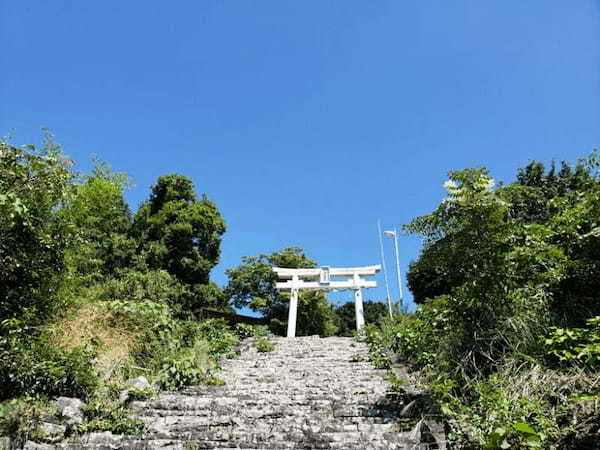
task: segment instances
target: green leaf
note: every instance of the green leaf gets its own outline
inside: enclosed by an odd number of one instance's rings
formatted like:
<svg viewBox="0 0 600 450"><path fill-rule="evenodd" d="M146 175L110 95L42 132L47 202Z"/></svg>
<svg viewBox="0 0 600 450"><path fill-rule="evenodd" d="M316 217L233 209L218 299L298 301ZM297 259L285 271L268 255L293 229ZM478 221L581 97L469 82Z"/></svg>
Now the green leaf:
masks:
<svg viewBox="0 0 600 450"><path fill-rule="evenodd" d="M513 425L514 429L520 432L527 434L537 434L535 430L529 425L526 423L522 422L518 422L514 424Z"/></svg>
<svg viewBox="0 0 600 450"><path fill-rule="evenodd" d="M591 393L583 393L575 394L571 395L568 399L569 402L574 403L588 401L592 401L600 399L600 390L599 392Z"/></svg>

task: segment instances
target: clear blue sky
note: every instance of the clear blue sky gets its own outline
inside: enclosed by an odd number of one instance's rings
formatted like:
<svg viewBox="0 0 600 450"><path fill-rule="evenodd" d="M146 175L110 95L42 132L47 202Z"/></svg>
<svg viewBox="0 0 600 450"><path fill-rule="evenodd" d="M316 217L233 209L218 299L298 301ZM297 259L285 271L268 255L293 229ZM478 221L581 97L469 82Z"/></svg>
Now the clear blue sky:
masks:
<svg viewBox="0 0 600 450"><path fill-rule="evenodd" d="M136 186L126 194L133 209L148 196L149 187L159 175L174 172L186 174L220 207L229 227L222 246L222 262L214 271L214 281L225 284L224 269L238 264L242 255L252 255L298 244L322 264L337 266L379 263L376 221L379 216L389 228L432 210L444 195L442 185L449 170L485 165L498 180L509 181L528 160L573 160L600 146L600 2L591 0L413 1L281 1L122 1L0 0L0 134L13 130L14 144L39 143L41 126L48 126L81 170L88 170L92 153L131 175ZM402 270L419 254L418 238L401 238ZM383 288L366 293L367 298L384 298ZM390 268L394 251L388 238L386 249ZM350 300L350 292L330 298Z"/></svg>

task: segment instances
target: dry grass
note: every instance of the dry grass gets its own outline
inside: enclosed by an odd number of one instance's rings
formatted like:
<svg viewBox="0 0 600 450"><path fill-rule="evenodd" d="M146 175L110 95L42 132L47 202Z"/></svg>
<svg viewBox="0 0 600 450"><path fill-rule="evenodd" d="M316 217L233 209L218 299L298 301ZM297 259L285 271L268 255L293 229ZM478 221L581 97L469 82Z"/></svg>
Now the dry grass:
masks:
<svg viewBox="0 0 600 450"><path fill-rule="evenodd" d="M140 331L133 324L122 318L117 318L110 312L105 310L94 303L85 305L67 313L54 326L56 331L53 335L53 343L61 348L70 349L93 340L99 343L97 362L97 368L101 376L108 379L114 377L119 371L130 359L134 348L138 345L141 335Z"/></svg>

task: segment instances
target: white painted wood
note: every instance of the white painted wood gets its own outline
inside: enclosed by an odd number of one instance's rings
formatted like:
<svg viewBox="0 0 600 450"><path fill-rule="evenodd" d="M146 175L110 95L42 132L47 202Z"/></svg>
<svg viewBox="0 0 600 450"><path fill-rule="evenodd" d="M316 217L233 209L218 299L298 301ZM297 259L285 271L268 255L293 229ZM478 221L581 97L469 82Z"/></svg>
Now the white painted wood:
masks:
<svg viewBox="0 0 600 450"><path fill-rule="evenodd" d="M300 280L297 285L298 289L309 290L322 290L324 291L350 289L365 288L372 288L376 287L376 281L359 279L358 281L351 280L341 281L330 281L327 285L322 284L318 281L306 281ZM291 290L294 286L293 281L276 282L276 288L280 290Z"/></svg>
<svg viewBox="0 0 600 450"><path fill-rule="evenodd" d="M373 276L381 269L381 265L373 265L373 266L338 268L331 267L329 270L330 277L351 276L358 274L362 276ZM322 268L309 268L297 269L273 267L272 270L277 273L278 277L281 279L291 279L295 274L302 278L320 278Z"/></svg>
<svg viewBox="0 0 600 450"><path fill-rule="evenodd" d="M298 295L298 289L292 289L290 298L289 313L288 321L287 338L294 338L296 330L297 311Z"/></svg>
<svg viewBox="0 0 600 450"><path fill-rule="evenodd" d="M320 274L319 283L323 285L328 285L330 282L330 267L328 266L322 266L321 269Z"/></svg>
<svg viewBox="0 0 600 450"><path fill-rule="evenodd" d="M372 288L377 286L375 281L362 279L362 277L375 275L381 268L380 264L371 266L343 268L331 268L327 266L319 268L299 269L282 268L276 267L272 269L282 281L276 283L276 289L281 290L291 290L288 320L287 338L295 338L298 301L299 290L321 290L325 291L349 289L354 290L355 300L356 325L358 331L365 325L363 307L362 288ZM352 277L346 280L332 281L332 277Z"/></svg>
<svg viewBox="0 0 600 450"><path fill-rule="evenodd" d="M364 326L365 322L364 317L363 304L362 293L361 289L354 290L355 298L355 306L356 324L357 330L361 330Z"/></svg>

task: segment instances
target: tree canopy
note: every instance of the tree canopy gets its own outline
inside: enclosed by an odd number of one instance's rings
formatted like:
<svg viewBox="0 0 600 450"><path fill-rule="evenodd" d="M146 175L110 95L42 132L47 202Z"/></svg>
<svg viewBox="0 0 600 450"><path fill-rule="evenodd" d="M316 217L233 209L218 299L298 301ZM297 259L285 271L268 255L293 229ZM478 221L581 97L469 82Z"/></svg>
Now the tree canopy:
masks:
<svg viewBox="0 0 600 450"><path fill-rule="evenodd" d="M69 169L71 162L62 155L60 147L53 142L47 134L43 147L39 149L32 145L25 148L16 147L0 139L0 319L23 316L26 312L30 316L42 318L56 307L57 295L65 265L64 253L72 233L65 222L58 220L54 212L67 200L72 174Z"/></svg>
<svg viewBox="0 0 600 450"><path fill-rule="evenodd" d="M355 301L351 301L337 307L334 310L337 316L338 324L338 334L342 336L351 336L356 330ZM383 303L375 301L363 301L363 307L365 323L370 324L378 324L380 320L389 316L387 305Z"/></svg>
<svg viewBox="0 0 600 450"><path fill-rule="evenodd" d="M416 218L405 229L423 235L424 248L418 260L411 264L408 280L417 302L445 311L445 317L453 326L453 331L443 339L457 360L468 356L475 371L495 365L490 361L501 361L506 349L518 344L523 351L535 352L539 342L538 336L549 326L579 326L600 312L598 297L600 290L600 182L598 176L598 156L593 154L588 158L579 162L574 170L564 162L558 175L553 166L547 173L541 163L532 163L518 172L517 182L493 189L494 183L485 169L470 169L450 173L450 180L445 184L449 194L432 214ZM522 339L525 329L532 339ZM449 335L455 341L449 344Z"/></svg>
<svg viewBox="0 0 600 450"><path fill-rule="evenodd" d="M222 304L222 296L219 288L210 281L210 271L219 262L221 237L226 230L226 224L215 204L204 195L199 200L194 191L193 182L185 176L173 174L160 177L152 188L149 200L142 204L134 217L133 232L139 244L138 249L150 269L166 271L190 289L192 304L185 306L189 309L202 305Z"/></svg>
<svg viewBox="0 0 600 450"><path fill-rule="evenodd" d="M300 268L311 268L317 266L316 262L308 257L300 247L290 247L270 254L264 254L254 257L243 257L242 262L239 266L227 270L229 281L225 289L225 294L235 306L239 308L248 306L254 311L262 313L264 317L270 321L272 330L279 334L283 334L287 323L289 300L289 292L278 292L275 286L277 275L272 271L271 267ZM324 336L334 335L337 330L335 317L331 306L322 292L315 291L311 292L300 292L298 302L297 335L309 335L318 334Z"/></svg>

